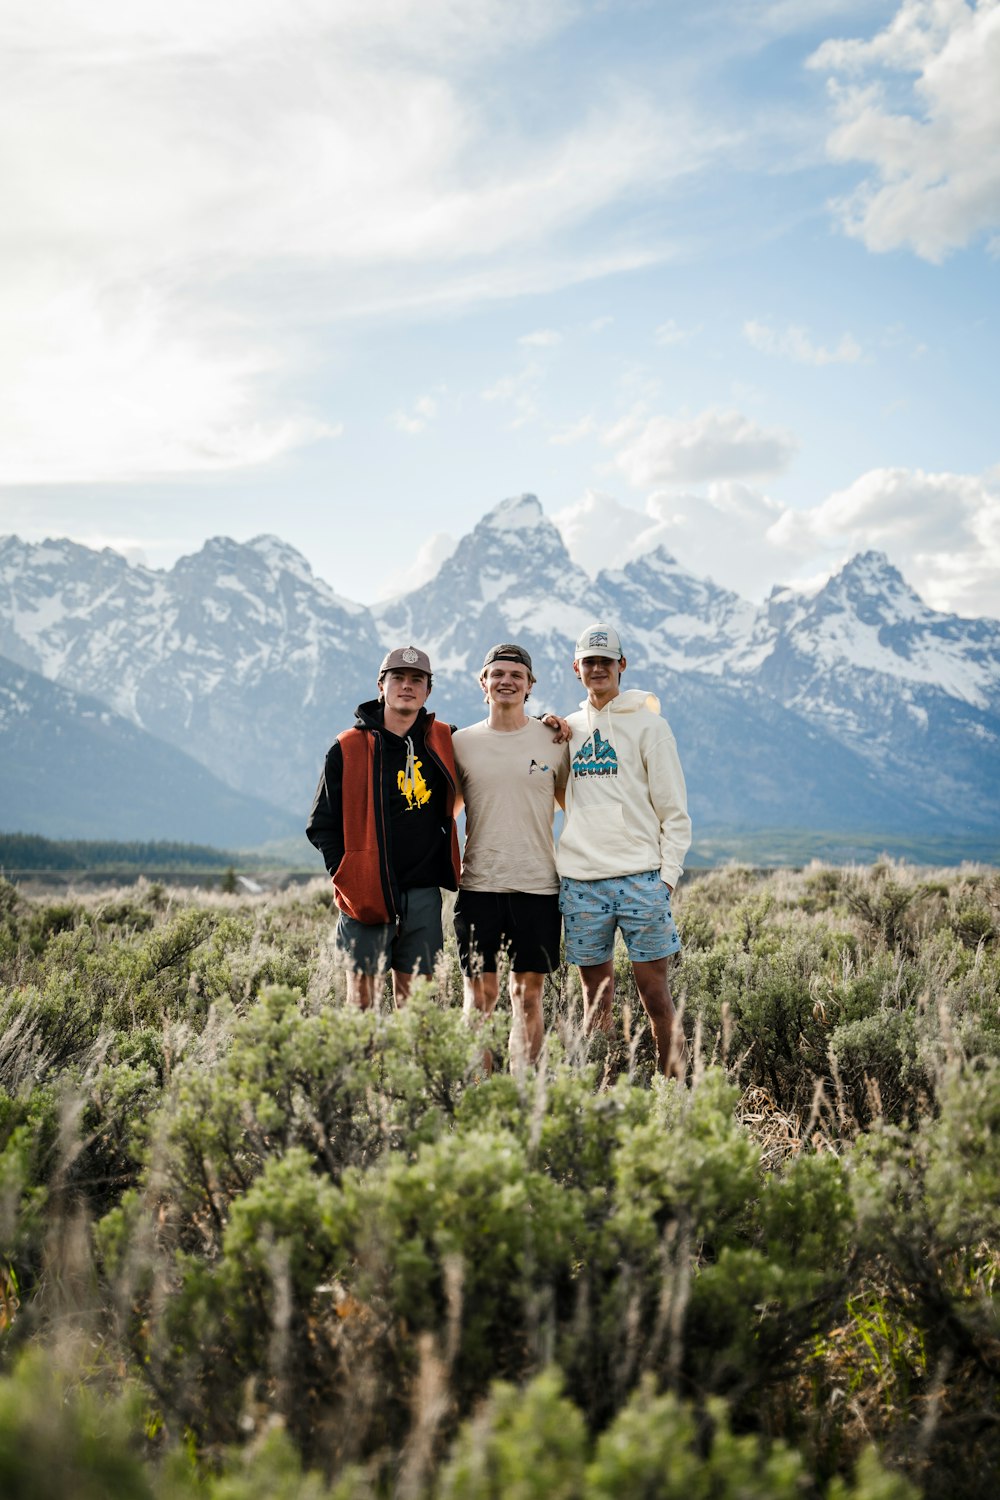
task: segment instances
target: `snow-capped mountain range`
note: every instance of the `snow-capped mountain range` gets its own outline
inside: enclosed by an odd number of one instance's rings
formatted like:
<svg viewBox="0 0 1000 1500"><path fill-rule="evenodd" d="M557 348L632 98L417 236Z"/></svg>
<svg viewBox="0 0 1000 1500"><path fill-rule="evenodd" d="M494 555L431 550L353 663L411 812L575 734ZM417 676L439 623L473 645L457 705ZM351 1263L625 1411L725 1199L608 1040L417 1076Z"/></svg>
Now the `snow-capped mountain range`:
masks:
<svg viewBox="0 0 1000 1500"><path fill-rule="evenodd" d="M663 549L593 580L575 564L533 495L499 503L472 529L429 584L375 609L338 597L290 546L268 535L243 544L217 537L166 572L131 565L111 550L96 552L64 540L32 544L0 538L0 655L52 682L100 700L120 716L187 754L234 789L304 816L326 746L374 689L378 661L389 646L413 642L429 652L436 672L430 708L455 723L469 723L483 712L476 676L486 648L501 640L518 640L531 651L538 680L533 702L568 712L582 695L571 670L573 640L587 623L608 618L620 628L628 659L626 683L656 690L679 741L696 827L787 827L961 834L1000 830L1000 621L947 616L928 609L881 553L857 556L815 595L776 589L760 608L688 572ZM0 827L19 828L16 809L0 807Z"/></svg>
<svg viewBox="0 0 1000 1500"><path fill-rule="evenodd" d="M180 841L233 850L289 836L300 821L262 799L241 794L177 748L149 734L96 699L79 694L0 657L0 828L7 832L36 832L59 838Z"/></svg>

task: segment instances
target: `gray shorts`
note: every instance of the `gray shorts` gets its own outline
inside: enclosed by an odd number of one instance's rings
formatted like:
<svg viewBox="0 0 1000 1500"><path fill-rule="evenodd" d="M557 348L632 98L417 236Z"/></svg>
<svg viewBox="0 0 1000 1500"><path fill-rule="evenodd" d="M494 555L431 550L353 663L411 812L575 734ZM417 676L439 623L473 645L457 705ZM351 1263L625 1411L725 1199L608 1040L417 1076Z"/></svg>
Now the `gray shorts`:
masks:
<svg viewBox="0 0 1000 1500"><path fill-rule="evenodd" d="M345 956L348 971L369 976L385 975L391 969L402 973L431 975L443 945L440 889L421 887L400 893L400 923L365 924L340 912L336 933L336 949Z"/></svg>

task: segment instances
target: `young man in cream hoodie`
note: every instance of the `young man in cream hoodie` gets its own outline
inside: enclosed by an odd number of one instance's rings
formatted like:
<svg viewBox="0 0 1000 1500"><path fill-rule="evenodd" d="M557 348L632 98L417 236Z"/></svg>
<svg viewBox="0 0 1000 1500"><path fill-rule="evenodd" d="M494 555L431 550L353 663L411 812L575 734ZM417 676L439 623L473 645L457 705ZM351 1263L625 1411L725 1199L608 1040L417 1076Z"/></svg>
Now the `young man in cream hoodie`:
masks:
<svg viewBox="0 0 1000 1500"><path fill-rule="evenodd" d="M578 965L583 989L585 1031L611 1030L614 989L613 954L616 928L622 931L640 997L650 1021L660 1067L664 1074L683 1071L684 1043L676 1022L667 973L669 959L681 946L671 912L671 898L691 836L684 779L672 731L660 714L656 695L619 688L626 661L618 632L608 624L594 624L582 633L575 647L573 669L587 690L587 699L568 721L572 729L570 774L566 790L566 821L556 850L567 959Z"/></svg>

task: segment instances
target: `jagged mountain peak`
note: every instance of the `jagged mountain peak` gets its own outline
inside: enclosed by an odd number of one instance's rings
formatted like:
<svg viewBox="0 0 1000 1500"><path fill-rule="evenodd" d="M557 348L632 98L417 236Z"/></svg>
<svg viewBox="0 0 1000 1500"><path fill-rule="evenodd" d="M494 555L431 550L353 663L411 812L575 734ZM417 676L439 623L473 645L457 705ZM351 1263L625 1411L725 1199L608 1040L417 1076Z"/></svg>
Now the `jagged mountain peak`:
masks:
<svg viewBox="0 0 1000 1500"><path fill-rule="evenodd" d="M505 530L529 531L542 526L551 526L537 497L529 492L502 500L484 515L475 530Z"/></svg>
<svg viewBox="0 0 1000 1500"><path fill-rule="evenodd" d="M299 576L312 579L314 576L312 568L305 556L289 543L272 533L262 533L252 538L245 544L247 549L257 554L274 569L290 571Z"/></svg>
<svg viewBox="0 0 1000 1500"><path fill-rule="evenodd" d="M558 528L546 517L535 495L521 495L505 500L488 512L461 541L430 582L373 610L385 647L411 640L429 652L435 668L435 697L461 716L467 715L465 682L473 681L487 647L499 641L517 640L531 651L536 673L550 702L563 701L571 679L572 642L582 627L605 612L606 602L598 587L570 557ZM446 697L444 685L450 675L456 687L452 698Z"/></svg>
<svg viewBox="0 0 1000 1500"><path fill-rule="evenodd" d="M844 705L867 692L886 700L898 695L918 721L927 711L920 700L935 693L986 712L997 703L1000 678L1000 624L986 620L967 621L931 610L882 551L871 550L854 556L813 595L774 591L765 608L766 620L755 636L762 682L786 703L826 712L836 700L844 731L860 736L868 732L868 710ZM755 665L748 654L730 664L743 674Z"/></svg>
<svg viewBox="0 0 1000 1500"><path fill-rule="evenodd" d="M189 752L241 790L261 792L289 807L305 807L323 751L366 696L385 647L412 641L430 653L435 670L434 706L439 715L461 724L482 713L476 678L486 648L501 640L518 640L531 651L538 682L537 703L565 710L580 694L571 670L573 640L593 619L609 619L621 630L633 679L661 695L694 752L723 757L724 777L736 774L720 744L722 707L756 726L764 761L782 764L785 732L830 735L897 789L918 772L940 807L993 805L982 767L1000 739L1000 622L935 614L920 601L885 555L874 550L856 556L818 590L776 589L761 609L689 570L663 545L593 579L573 561L558 530L532 494L502 500L477 522L427 583L373 611L337 598L295 547L266 532L245 542L217 536L168 571L133 569L114 551L97 552L63 539L29 545L9 537L0 542L0 653L56 682L92 693L134 722ZM814 765L808 773L821 788L827 771Z"/></svg>
<svg viewBox="0 0 1000 1500"><path fill-rule="evenodd" d="M308 599L315 594L323 606L335 608L343 614L357 617L368 616L366 607L341 596L326 582L315 575L307 558L292 545L274 534L262 533L243 543L222 535L209 538L198 552L178 559L170 573L178 580L206 592L221 589L228 593L236 589L250 595L256 590L269 598L293 590L308 611Z"/></svg>
<svg viewBox="0 0 1000 1500"><path fill-rule="evenodd" d="M749 607L748 602L735 592L717 584L711 577L697 575L678 560L664 543L650 551L627 562L622 569L602 571L601 576L616 580L628 579L667 589L667 603L671 597L677 595L689 598L695 595L703 599L724 600L731 604Z"/></svg>
<svg viewBox="0 0 1000 1500"><path fill-rule="evenodd" d="M883 552L870 550L852 557L814 596L813 609L818 614L825 614L831 609L852 611L865 624L886 625L929 618L932 613Z"/></svg>
<svg viewBox="0 0 1000 1500"><path fill-rule="evenodd" d="M840 571L840 576L846 575L875 577L888 574L898 579L902 577L899 571L890 561L887 554L880 549L868 549L852 556Z"/></svg>
<svg viewBox="0 0 1000 1500"><path fill-rule="evenodd" d="M461 540L452 555L443 563L438 576L443 579L457 572L467 576L479 567L494 577L505 575L515 578L538 567L549 568L556 567L583 574L571 560L559 529L548 519L535 495L526 494L503 501L486 514ZM491 584L486 591L492 596Z"/></svg>
<svg viewBox="0 0 1000 1500"><path fill-rule="evenodd" d="M693 668L700 671L718 670L728 651L748 637L755 619L755 606L706 578L699 578L684 567L663 544L617 570L606 570L599 573L595 586L611 601L611 619L623 621L632 639L631 656L637 663L660 661L666 651L674 668Z"/></svg>
<svg viewBox="0 0 1000 1500"><path fill-rule="evenodd" d="M17 566L28 570L41 572L55 565L69 566L78 565L92 568L99 558L105 565L110 562L126 568L128 564L122 555L109 546L98 549L88 547L67 537L48 537L36 543L25 541L13 533L0 537L0 565Z"/></svg>
<svg viewBox="0 0 1000 1500"><path fill-rule="evenodd" d="M613 582L618 583L639 573L666 579L679 575L692 577L663 544L637 558L631 559L620 568L604 569L598 574Z"/></svg>
<svg viewBox="0 0 1000 1500"><path fill-rule="evenodd" d="M435 578L418 588L385 603L374 612L385 628L394 633L411 628L428 640L446 636L456 611L474 619L494 606L528 598L534 603L551 592L562 597L583 593L591 584L585 573L570 558L558 529L545 515L535 495L522 495L503 501L482 518L442 564Z"/></svg>

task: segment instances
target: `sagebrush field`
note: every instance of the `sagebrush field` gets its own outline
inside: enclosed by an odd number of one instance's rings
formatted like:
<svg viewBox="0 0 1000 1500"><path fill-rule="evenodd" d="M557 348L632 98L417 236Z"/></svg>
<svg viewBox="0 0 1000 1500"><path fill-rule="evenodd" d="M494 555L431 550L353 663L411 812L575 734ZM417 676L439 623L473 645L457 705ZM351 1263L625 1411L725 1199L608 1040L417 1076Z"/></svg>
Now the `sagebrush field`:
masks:
<svg viewBox="0 0 1000 1500"><path fill-rule="evenodd" d="M0 881L0 1487L4 1499L407 1500L559 1500L991 1497L1000 1487L1000 872L977 867L928 873L887 864L767 874L731 867L682 882L674 907L686 948L672 981L688 1041L690 1072L685 1084L654 1078L650 1040L622 963L616 1042L582 1038L575 976L564 970L548 988L546 1050L539 1071L514 1079L506 1069L506 1015L491 1029L497 1069L483 1077L484 1036L466 1024L453 951L403 1012L348 1012L334 956L329 886L245 899L147 885L50 902Z"/></svg>

